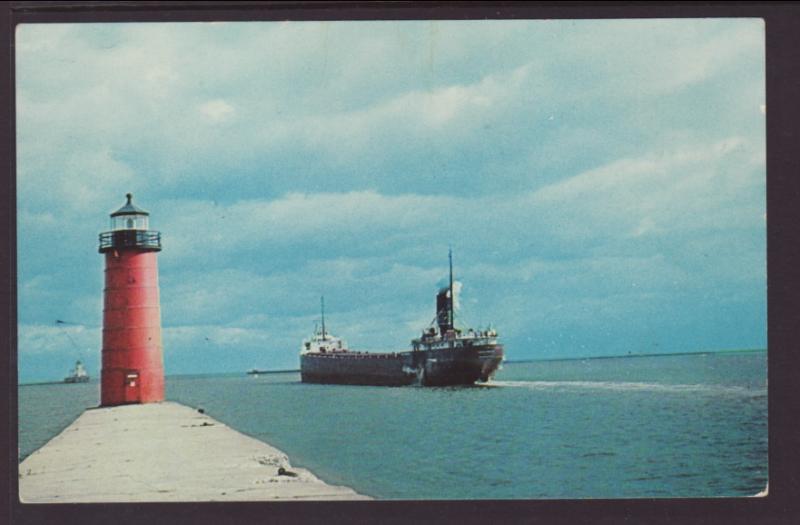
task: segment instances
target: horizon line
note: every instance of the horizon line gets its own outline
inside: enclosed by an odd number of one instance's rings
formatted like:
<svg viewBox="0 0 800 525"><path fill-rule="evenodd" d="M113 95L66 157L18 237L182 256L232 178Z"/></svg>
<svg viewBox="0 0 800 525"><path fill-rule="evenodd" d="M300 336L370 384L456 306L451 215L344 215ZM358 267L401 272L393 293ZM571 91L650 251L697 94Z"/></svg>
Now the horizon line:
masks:
<svg viewBox="0 0 800 525"><path fill-rule="evenodd" d="M521 359L505 360L503 364L521 364L535 362L570 361L627 358L658 357L712 354L766 352L768 348L747 348L745 349L729 349L659 353L645 353L614 355L588 356ZM165 374L165 377L209 376L230 375L241 375L276 374L283 373L300 373L300 368L294 369L258 370L257 374L248 374L248 371L206 372ZM50 380L48 381L41 381L18 383L17 386L28 386L64 384L63 380ZM95 382L90 379L89 383Z"/></svg>

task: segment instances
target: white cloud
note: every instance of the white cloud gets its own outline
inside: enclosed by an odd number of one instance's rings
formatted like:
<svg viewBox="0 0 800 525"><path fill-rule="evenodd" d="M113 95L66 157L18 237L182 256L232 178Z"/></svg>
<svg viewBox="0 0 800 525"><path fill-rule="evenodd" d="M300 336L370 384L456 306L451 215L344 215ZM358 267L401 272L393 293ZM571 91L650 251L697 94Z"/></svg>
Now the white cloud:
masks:
<svg viewBox="0 0 800 525"><path fill-rule="evenodd" d="M736 223L754 225L764 205L756 196L765 188L765 168L758 153L759 147L737 136L713 143L687 146L668 152L618 160L540 189L530 196L531 205L559 209L559 223L565 233L590 236L597 230L612 234L639 236L651 232L674 233L681 230L709 227L722 228ZM738 207L743 203L751 207Z"/></svg>
<svg viewBox="0 0 800 525"><path fill-rule="evenodd" d="M371 149L384 148L390 144L392 149L404 152L425 142L429 136L434 135L457 141L481 126L486 118L495 117L532 95L521 91L532 88L528 84L531 79L531 66L523 65L508 73L490 74L472 84L452 84L430 90L412 90L376 104L351 111L318 115L297 121L284 129L287 134L286 139L292 141L299 138L312 147L321 147L340 162L349 161Z"/></svg>
<svg viewBox="0 0 800 525"><path fill-rule="evenodd" d="M228 121L235 115L235 108L224 100L218 99L209 101L201 105L199 109L202 114L208 119L213 122L223 122Z"/></svg>
<svg viewBox="0 0 800 525"><path fill-rule="evenodd" d="M18 349L21 355L59 354L68 359L76 359L82 356L87 357L98 352L101 345L101 333L100 328L80 325L50 325L21 323L18 327Z"/></svg>
<svg viewBox="0 0 800 525"><path fill-rule="evenodd" d="M734 225L755 227L763 223L764 202L753 196L764 190L764 165L757 146L738 136L715 142L691 145L616 161L535 190L511 196L476 195L472 197L440 197L414 194L386 195L373 191L338 193L288 194L275 200L244 200L225 205L211 202L171 201L158 218L171 248L164 254L170 264L210 257L205 245L197 242L196 231L203 231L203 238L213 243L219 253L259 249L275 250L289 243L310 243L317 247L309 256L325 258L326 244L331 246L330 256L363 251L369 243L382 246L381 253L394 251L396 256L407 257L412 252L398 253L394 242L406 244L412 238L420 246L446 237L468 248L482 242L496 247L538 245L546 238L550 243L592 238L595 242L680 234L695 230L721 230Z"/></svg>
<svg viewBox="0 0 800 525"><path fill-rule="evenodd" d="M660 19L644 20L577 21L572 22L577 31L569 33L570 43L560 49L568 60L582 64L595 80L586 86L585 96L628 96L632 93L650 96L668 94L707 81L729 68L763 60L764 32L763 24L759 19L741 20L737 25L718 20L687 19L671 20Z"/></svg>
<svg viewBox="0 0 800 525"><path fill-rule="evenodd" d="M19 193L18 198L23 205L22 211L26 209L48 210L40 212L39 219L45 219L48 213L56 213L62 216L66 213L71 215L76 212L85 213L89 210L103 210L120 198L120 188L136 188L137 174L127 163L115 157L114 152L107 148L77 150L61 154L57 152L48 152L46 144L38 144L34 147L37 157L33 161L24 163L18 170ZM27 154L27 147L23 146L19 148L22 154Z"/></svg>
<svg viewBox="0 0 800 525"><path fill-rule="evenodd" d="M459 203L459 199L414 195L387 196L371 191L342 193L312 194L293 193L274 200L244 200L227 205L192 201L172 201L166 208L166 214L162 212L158 220L165 231L169 231L170 256L193 257L207 249L196 242L196 232L202 229L204 238L213 240L218 249L225 251L238 247L243 248L256 246L266 242L284 242L311 239L324 243L345 233L350 236L374 235L378 232L423 229L435 222L438 216Z"/></svg>
<svg viewBox="0 0 800 525"><path fill-rule="evenodd" d="M182 325L180 326L168 326L163 329L164 346L169 352L192 351L202 353L204 348L221 347L234 347L238 346L259 347L272 338L270 331L248 328L243 328L214 325Z"/></svg>
<svg viewBox="0 0 800 525"><path fill-rule="evenodd" d="M315 155L314 160L352 173L369 165L382 170L405 158L426 155L452 163L454 151L487 147L486 163L496 161L487 153L500 151L502 160L495 171L501 174L515 163L514 135L490 126L515 114L521 125L513 134L529 135L544 147L550 139L562 144L569 138L540 136L538 122L573 107L580 112L589 102L604 106L634 99L639 106L659 94L712 76L759 50L758 25L656 20L579 22L563 25L542 21L338 24L324 23L231 24L113 24L102 38L91 36L96 26L41 26L21 37L19 107L25 117L21 135L47 146L21 153L21 169L46 173L49 165L62 163L77 147L111 151L114 158L138 158L142 153L151 163L138 175L153 185L180 185L185 178L205 177L208 166L235 173L255 162L271 163L276 156ZM427 40L434 46L436 70L428 80L419 74L429 67ZM326 84L340 86L332 96L312 73L325 66ZM570 76L587 67L592 81L587 85ZM227 123L226 134L202 122ZM340 52L345 49L359 58L344 60ZM541 53L545 49L554 56L552 63ZM632 39L638 43L636 54L629 48ZM596 128L574 133L597 134ZM45 62L49 67L24 67ZM47 163L34 158L47 154ZM480 165L475 172L486 177Z"/></svg>

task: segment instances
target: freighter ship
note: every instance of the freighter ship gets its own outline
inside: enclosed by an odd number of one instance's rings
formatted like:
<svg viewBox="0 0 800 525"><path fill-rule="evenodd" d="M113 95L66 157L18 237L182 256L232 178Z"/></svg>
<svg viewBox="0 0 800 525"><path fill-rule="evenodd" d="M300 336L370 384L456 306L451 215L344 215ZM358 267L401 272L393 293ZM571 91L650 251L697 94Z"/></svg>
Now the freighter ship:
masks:
<svg viewBox="0 0 800 525"><path fill-rule="evenodd" d="M477 381L486 382L495 374L503 359L503 346L498 343L496 330L476 331L472 329L464 331L455 327L452 258L449 253L450 273L449 286L440 289L436 298L436 317L432 326L423 331L422 336L411 341L411 351L391 352L363 352L350 350L343 340L328 333L325 329L323 300L321 329L315 330L313 336L303 342L300 355L302 381L308 383L396 386L416 384L426 386L470 385Z"/></svg>

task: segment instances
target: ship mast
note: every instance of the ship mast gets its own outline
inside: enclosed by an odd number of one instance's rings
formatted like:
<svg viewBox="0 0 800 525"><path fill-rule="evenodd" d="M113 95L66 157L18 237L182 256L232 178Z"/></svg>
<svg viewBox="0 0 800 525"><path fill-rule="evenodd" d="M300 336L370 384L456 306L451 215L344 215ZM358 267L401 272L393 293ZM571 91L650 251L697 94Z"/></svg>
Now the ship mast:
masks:
<svg viewBox="0 0 800 525"><path fill-rule="evenodd" d="M453 289L453 278L452 255L452 250L450 247L448 256L449 258L449 300L448 307L449 305L450 324L454 330L455 328L454 302Z"/></svg>
<svg viewBox="0 0 800 525"><path fill-rule="evenodd" d="M322 320L321 318L322 327L322 331L323 341L325 338L325 334L326 336L325 329L324 308L324 296L321 296L321 314Z"/></svg>

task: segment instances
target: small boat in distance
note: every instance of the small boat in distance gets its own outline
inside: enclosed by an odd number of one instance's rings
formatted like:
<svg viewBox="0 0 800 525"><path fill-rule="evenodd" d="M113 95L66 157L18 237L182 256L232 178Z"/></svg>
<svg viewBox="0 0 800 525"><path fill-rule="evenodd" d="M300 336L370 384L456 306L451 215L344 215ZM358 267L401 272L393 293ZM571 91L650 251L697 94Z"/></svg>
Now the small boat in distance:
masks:
<svg viewBox="0 0 800 525"><path fill-rule="evenodd" d="M64 378L64 383L85 383L90 381L90 377L84 368L82 363L79 359L76 364L74 369L70 371L70 375Z"/></svg>
<svg viewBox="0 0 800 525"><path fill-rule="evenodd" d="M363 352L350 350L344 341L327 333L324 318L324 298L322 302L322 326L308 339L303 341L300 354L302 382L310 383L394 386L417 384L427 386L472 385L477 381L486 382L496 373L504 357L503 346L498 343L496 330L478 331L469 329L465 332L454 326L452 253L450 253L450 277L449 286L439 290L436 301L437 311L435 321L439 329L432 327L424 330L421 337L412 340L412 350L399 352Z"/></svg>
<svg viewBox="0 0 800 525"><path fill-rule="evenodd" d="M267 374L277 374L297 372L299 371L296 369L258 369L254 368L247 371L246 374L255 376Z"/></svg>

